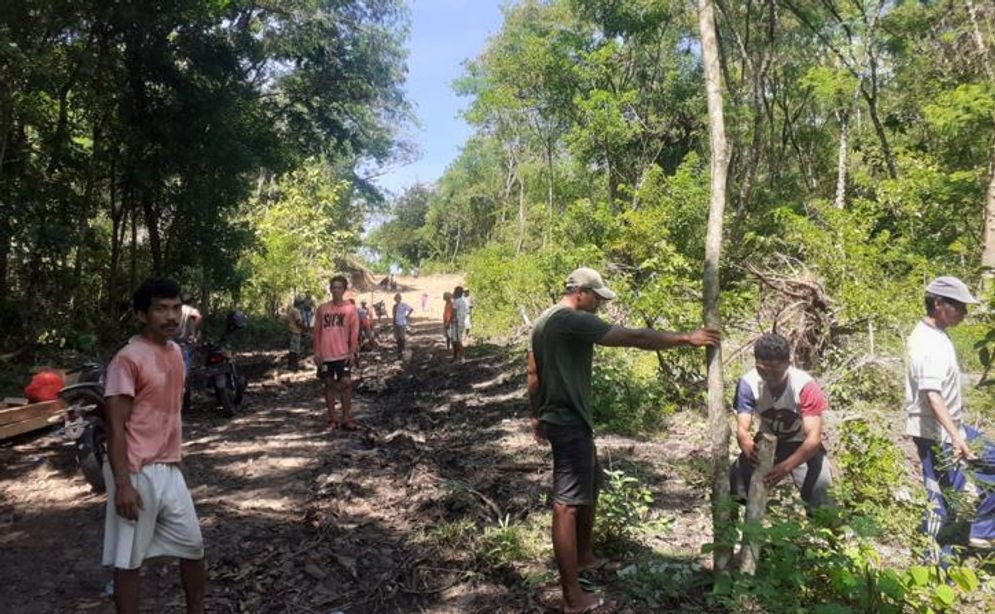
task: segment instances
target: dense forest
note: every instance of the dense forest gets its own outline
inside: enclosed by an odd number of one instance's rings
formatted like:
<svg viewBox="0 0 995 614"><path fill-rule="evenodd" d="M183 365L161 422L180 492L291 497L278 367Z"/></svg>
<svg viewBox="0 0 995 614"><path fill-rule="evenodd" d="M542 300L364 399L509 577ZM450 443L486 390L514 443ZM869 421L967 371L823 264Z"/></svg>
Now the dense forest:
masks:
<svg viewBox="0 0 995 614"><path fill-rule="evenodd" d="M0 327L5 345L18 348L23 341L54 340L70 344L92 345L123 312L136 281L151 274L175 276L209 310L211 301L240 302L260 310L286 298L288 292L322 287L314 271L331 269L331 258L354 250L364 225L364 214L383 199L370 180L381 165L410 154L399 133L411 116L401 88L405 77L406 8L397 0L249 0L24 1L4 2L0 10ZM289 251L300 264L287 266Z"/></svg>

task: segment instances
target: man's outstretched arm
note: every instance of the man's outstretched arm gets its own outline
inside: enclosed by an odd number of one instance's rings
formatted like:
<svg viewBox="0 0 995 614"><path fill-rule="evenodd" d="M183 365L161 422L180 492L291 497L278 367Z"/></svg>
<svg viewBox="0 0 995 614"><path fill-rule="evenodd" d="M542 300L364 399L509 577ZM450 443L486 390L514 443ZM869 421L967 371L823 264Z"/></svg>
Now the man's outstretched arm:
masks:
<svg viewBox="0 0 995 614"><path fill-rule="evenodd" d="M716 329L704 328L688 332L675 332L659 331L648 328L629 328L615 325L596 344L611 347L630 347L647 350L661 350L683 345L688 345L697 347L718 345L721 340L721 334Z"/></svg>

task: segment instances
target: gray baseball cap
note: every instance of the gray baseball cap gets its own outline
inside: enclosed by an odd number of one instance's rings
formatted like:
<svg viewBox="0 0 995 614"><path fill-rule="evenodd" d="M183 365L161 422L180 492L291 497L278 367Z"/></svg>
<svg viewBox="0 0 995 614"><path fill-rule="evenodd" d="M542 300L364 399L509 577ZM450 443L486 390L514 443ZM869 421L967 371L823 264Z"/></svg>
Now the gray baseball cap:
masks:
<svg viewBox="0 0 995 614"><path fill-rule="evenodd" d="M926 293L950 299L965 304L978 304L981 302L973 296L967 287L960 279L950 276L941 276L934 279L926 288Z"/></svg>
<svg viewBox="0 0 995 614"><path fill-rule="evenodd" d="M565 285L567 289L585 288L594 292L603 299L610 300L616 298L616 293L609 289L605 284L600 274L596 271L592 269L582 267L575 270L567 277Z"/></svg>

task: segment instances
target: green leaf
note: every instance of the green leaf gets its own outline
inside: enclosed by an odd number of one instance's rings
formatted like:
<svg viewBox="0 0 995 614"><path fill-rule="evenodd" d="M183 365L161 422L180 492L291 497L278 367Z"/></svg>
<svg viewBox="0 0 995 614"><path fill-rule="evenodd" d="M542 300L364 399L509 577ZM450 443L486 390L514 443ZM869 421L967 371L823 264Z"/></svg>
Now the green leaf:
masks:
<svg viewBox="0 0 995 614"><path fill-rule="evenodd" d="M942 583L941 585L937 586L934 592L935 597L945 606L953 605L956 599L956 594L952 588Z"/></svg>
<svg viewBox="0 0 995 614"><path fill-rule="evenodd" d="M912 580L914 586L927 586L929 583L929 578L930 572L928 568L921 566L913 566L908 571L909 575Z"/></svg>
<svg viewBox="0 0 995 614"><path fill-rule="evenodd" d="M974 571L967 567L953 567L947 571L948 575L963 591L968 592L976 590L981 585Z"/></svg>

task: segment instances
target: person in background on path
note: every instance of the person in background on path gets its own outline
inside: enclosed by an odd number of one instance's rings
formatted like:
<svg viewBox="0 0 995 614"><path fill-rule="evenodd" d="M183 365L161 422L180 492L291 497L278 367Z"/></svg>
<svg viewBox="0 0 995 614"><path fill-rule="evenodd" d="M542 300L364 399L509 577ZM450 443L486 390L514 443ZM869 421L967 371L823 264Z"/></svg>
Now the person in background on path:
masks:
<svg viewBox="0 0 995 614"><path fill-rule="evenodd" d="M769 433L777 437L773 468L763 478L770 488L790 474L809 510L832 504L828 491L832 481L830 464L822 443L822 416L828 408L828 401L817 383L806 371L790 366L790 348L786 339L778 334L769 333L761 336L754 344L755 367L739 380L736 390L734 406L737 413L737 440L742 453L732 466L730 473L731 492L742 503L746 502L754 465L757 461L755 443L751 428L755 416L760 419L759 433Z"/></svg>
<svg viewBox="0 0 995 614"><path fill-rule="evenodd" d="M358 428L352 417L351 410L352 384L351 374L358 348L359 328L358 312L354 304L343 299L349 282L344 276L338 275L331 278L329 287L333 299L321 305L317 311L313 334L314 355L319 379L323 382L324 394L328 416L328 429L333 430L339 426L335 413L335 397L337 391L340 398L343 416L341 425L344 430L354 430Z"/></svg>
<svg viewBox="0 0 995 614"><path fill-rule="evenodd" d="M420 297L422 310L423 312L427 311L427 305L429 297L429 296L427 292L423 292Z"/></svg>
<svg viewBox="0 0 995 614"><path fill-rule="evenodd" d="M912 437L919 457L929 506L921 528L933 544L929 555L933 562L945 563L953 552L950 544L940 546L938 539L951 511L946 491L964 491L969 478L981 487L980 502L971 523L969 545L981 549L991 549L995 544L995 446L977 430L963 424L964 415L961 374L954 346L945 330L962 322L967 312L967 305L979 303L962 281L954 277L942 276L935 279L926 287L924 300L926 315L915 327L906 342L906 433Z"/></svg>
<svg viewBox="0 0 995 614"><path fill-rule="evenodd" d="M589 268L579 268L567 277L562 300L541 314L534 324L528 360L528 388L532 429L537 442L551 444L553 459L553 511L552 538L563 596L562 611L570 614L596 611L604 602L595 595L586 593L579 584L578 572L601 564L592 551L592 531L602 475L594 444L591 405L591 383L593 346L632 347L657 351L681 345L714 346L721 340L717 330L701 329L689 333L663 332L647 328L632 329L606 323L595 315L599 307L617 296L604 283L599 273Z"/></svg>
<svg viewBox="0 0 995 614"><path fill-rule="evenodd" d="M443 333L447 351L451 348L452 343L450 333L450 327L453 321L454 316L453 295L448 291L443 294L444 303L443 318Z"/></svg>
<svg viewBox="0 0 995 614"><path fill-rule="evenodd" d="M394 295L394 304L392 312L392 318L394 335L397 345L397 352L398 358L403 358L403 352L405 348L405 344L407 329L409 322L408 317L415 311L411 306L402 301L402 295L399 293Z"/></svg>
<svg viewBox="0 0 995 614"><path fill-rule="evenodd" d="M469 289L463 288L463 299L466 305L466 313L464 326L465 330L463 335L467 338L470 334L472 323L473 302L470 297L470 293Z"/></svg>
<svg viewBox="0 0 995 614"><path fill-rule="evenodd" d="M360 349L362 350L363 346L376 347L376 343L375 332L373 327L367 302L361 301L358 313L360 328Z"/></svg>
<svg viewBox="0 0 995 614"><path fill-rule="evenodd" d="M188 375L192 364L194 350L199 342L203 320L201 312L191 304L193 299L190 294L186 293L182 296L182 305L178 331L174 340L179 344L183 358L185 374Z"/></svg>
<svg viewBox="0 0 995 614"><path fill-rule="evenodd" d="M302 336L305 329L305 322L300 308L304 303L303 297L297 296L288 308L285 317L289 338L288 368L294 372L299 369L299 359L302 352Z"/></svg>
<svg viewBox="0 0 995 614"><path fill-rule="evenodd" d="M453 299L453 317L449 331L453 351L452 362L465 362L465 351L464 347L465 339L465 324L468 318L468 306L464 294L464 290L461 286L457 286L454 290Z"/></svg>
<svg viewBox="0 0 995 614"><path fill-rule="evenodd" d="M304 330L309 330L313 328L314 320L315 301L309 293L299 306L301 313L302 319L304 327Z"/></svg>
<svg viewBox="0 0 995 614"><path fill-rule="evenodd" d="M181 582L186 598L187 612L203 613L205 586L204 545L192 497L179 466L181 459L181 410L185 373L182 354L177 344L170 339L179 335L182 310L179 285L170 279L151 279L143 282L133 296L133 308L142 328L141 334L132 338L112 359L106 370L107 460L103 467L107 493L103 555L103 566L114 566L114 596L117 613L135 613L139 611L141 567L146 559L158 557L179 558Z"/></svg>

